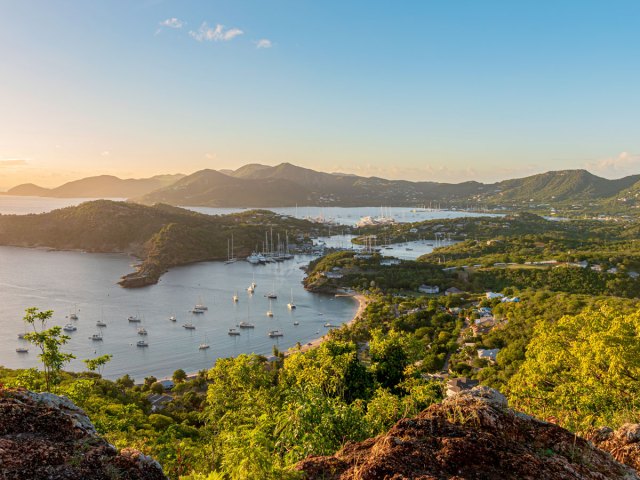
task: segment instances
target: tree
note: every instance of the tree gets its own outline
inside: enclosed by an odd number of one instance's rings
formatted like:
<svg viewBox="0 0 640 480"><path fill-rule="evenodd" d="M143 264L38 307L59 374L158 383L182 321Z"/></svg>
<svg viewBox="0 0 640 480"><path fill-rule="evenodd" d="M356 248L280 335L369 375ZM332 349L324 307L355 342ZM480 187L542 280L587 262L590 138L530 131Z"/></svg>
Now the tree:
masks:
<svg viewBox="0 0 640 480"><path fill-rule="evenodd" d="M133 387L135 383L133 379L131 378L129 374L125 374L125 375L121 377L116 380L116 384L123 390L125 390Z"/></svg>
<svg viewBox="0 0 640 480"><path fill-rule="evenodd" d="M41 311L35 307L30 307L25 310L24 322L33 328L33 332L25 334L25 339L40 349L39 359L42 360L46 391L52 391L52 388L59 383L60 377L60 373L64 365L76 357L73 354L62 352L60 348L63 345L71 338L62 334L62 329L59 325L46 329L47 320L51 318L53 314L52 310Z"/></svg>
<svg viewBox="0 0 640 480"><path fill-rule="evenodd" d="M583 430L592 426L607 425L615 428L625 421L637 421L640 404L640 312L625 314L610 306L606 305L598 309L590 308L577 315L565 316L555 322L541 321L536 327L532 340L527 348L526 358L517 374L512 377L509 383L510 400L515 407L542 418L554 417L563 427L575 430Z"/></svg>
<svg viewBox="0 0 640 480"><path fill-rule="evenodd" d="M92 372L96 372L101 376L105 365L112 359L112 355L108 354L103 355L92 359L88 359L84 360L88 370Z"/></svg>
<svg viewBox="0 0 640 480"><path fill-rule="evenodd" d="M158 394L163 394L164 392L164 388L161 382L154 382L151 386L150 388L151 392Z"/></svg>
<svg viewBox="0 0 640 480"><path fill-rule="evenodd" d="M186 372L182 369L177 369L173 374L172 378L175 384L181 383L185 381L187 377L187 376Z"/></svg>
<svg viewBox="0 0 640 480"><path fill-rule="evenodd" d="M157 383L157 378L154 376L144 377L144 385L145 389L149 389L156 381Z"/></svg>
<svg viewBox="0 0 640 480"><path fill-rule="evenodd" d="M371 368L379 383L385 388L392 389L404 379L404 370L408 365L410 360L407 351L408 336L395 331L391 331L386 334L381 330L377 330L372 333L372 339L370 343Z"/></svg>

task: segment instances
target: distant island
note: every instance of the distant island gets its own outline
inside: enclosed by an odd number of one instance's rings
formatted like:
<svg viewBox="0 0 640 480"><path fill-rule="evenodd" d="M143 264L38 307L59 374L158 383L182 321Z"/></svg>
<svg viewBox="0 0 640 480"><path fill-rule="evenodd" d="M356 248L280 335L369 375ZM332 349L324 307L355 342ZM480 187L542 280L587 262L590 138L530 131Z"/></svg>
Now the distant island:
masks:
<svg viewBox="0 0 640 480"><path fill-rule="evenodd" d="M22 246L109 253L127 253L142 259L136 271L123 276L119 283L124 287L141 287L157 283L162 274L171 267L200 261L225 260L233 253L238 256L247 256L254 250L261 249L267 232L283 244L288 240L292 244L299 238L322 232L323 226L304 220L280 216L269 211L255 210L228 215L211 216L167 205L146 206L129 202L96 200L46 213L34 215L0 215L0 245ZM234 252L228 250L232 236L234 241Z"/></svg>
<svg viewBox="0 0 640 480"><path fill-rule="evenodd" d="M18 185L8 190L4 195L50 197L63 198L126 198L146 194L174 183L186 175L180 174L173 175L159 175L148 178L136 179L122 179L109 175L102 175L89 177L69 182L55 188L46 188L30 183Z"/></svg>
<svg viewBox="0 0 640 480"><path fill-rule="evenodd" d="M384 205L393 206L460 208L486 208L514 210L549 210L555 208L603 213L628 212L630 207L637 206L640 196L640 174L613 180L602 178L583 170L555 171L488 184L472 181L455 184L424 181L416 182L334 173L325 173L285 163L275 166L248 164L236 170L201 170L189 175L166 175L136 180L124 180L109 176L92 177L70 182L53 189L47 189L31 184L20 185L9 190L6 194L15 195L103 198L118 197L149 205L163 203L178 206L238 207L264 208L294 206L328 206L355 207Z"/></svg>

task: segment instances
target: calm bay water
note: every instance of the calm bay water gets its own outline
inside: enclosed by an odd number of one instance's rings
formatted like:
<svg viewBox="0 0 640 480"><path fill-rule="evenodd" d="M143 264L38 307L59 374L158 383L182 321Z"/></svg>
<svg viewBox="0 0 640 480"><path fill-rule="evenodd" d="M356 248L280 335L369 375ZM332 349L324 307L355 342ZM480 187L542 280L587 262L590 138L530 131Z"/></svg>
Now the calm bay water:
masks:
<svg viewBox="0 0 640 480"><path fill-rule="evenodd" d="M44 213L56 209L77 205L86 201L96 200L89 198L61 198L39 197L0 195L0 214L19 214L17 215ZM125 200L121 198L113 198L110 200Z"/></svg>
<svg viewBox="0 0 640 480"><path fill-rule="evenodd" d="M414 260L423 255L432 252L434 248L451 245L458 242L451 240L420 240L415 241L392 244L380 250L380 254L386 257L394 257L404 260ZM343 234L345 235L334 235L330 237L322 237L317 240L323 242L328 248L351 249L364 252L365 248L363 245L357 245L350 242L356 235Z"/></svg>
<svg viewBox="0 0 640 480"><path fill-rule="evenodd" d="M310 257L300 257L283 263L255 266L243 261L228 265L218 262L206 262L173 269L162 277L159 284L142 289L123 289L115 284L120 275L131 270L132 259L124 255L86 254L75 252L57 252L0 246L0 364L13 368L27 368L37 365L37 352L32 346L28 354L17 354L14 349L27 343L17 339L17 334L23 331L22 317L25 308L32 306L55 311L52 324L74 323L78 330L67 334L72 338L66 348L79 357L70 364L70 370L83 370L82 360L108 353L114 356L103 373L110 379L128 373L138 380L149 374L164 378L178 368L194 371L212 366L216 358L248 353L271 354L273 345L285 350L299 342L303 344L326 333L325 323L341 324L351 319L358 306L352 298L319 295L306 292L300 283L304 275L300 267L308 263ZM229 336L227 330L248 319L256 328L243 330L238 338ZM142 337L137 334L138 324L128 323L127 316L137 314L141 316L149 335ZM273 289L279 297L272 302L273 318L265 316L270 302L263 295ZM187 311L200 301L210 308L204 315L195 315ZM267 331L281 329L285 336L278 339L268 338ZM293 312L286 308L292 291L297 308ZM245 290L254 278L258 286L252 296ZM104 341L93 341L88 338L101 329ZM136 347L136 342L143 338L149 342L149 348ZM197 330L186 330L181 326L186 322L193 322ZM103 317L108 326L100 329L94 324ZM211 347L207 350L198 350L199 344L206 340ZM66 317L76 310L79 318L73 322ZM240 299L238 303L233 302L232 297L236 290ZM171 315L177 316L177 322L168 321Z"/></svg>
<svg viewBox="0 0 640 480"><path fill-rule="evenodd" d="M149 374L164 378L178 368L193 371L211 367L218 358L253 352L270 355L274 344L283 349L318 338L326 332L325 323L341 324L351 319L358 306L352 298L325 296L306 292L301 285L304 274L300 267L309 263L311 257L299 256L290 261L257 267L243 261L228 265L218 262L207 262L175 268L163 276L157 285L141 289L123 289L116 284L120 276L133 270L134 259L125 255L50 251L0 246L0 364L12 368L26 368L38 365L37 352L32 346L28 354L18 354L14 349L27 344L16 336L23 331L22 317L26 308L32 306L55 311L52 324L74 323L78 330L67 334L72 338L66 348L79 357L70 364L71 370L84 370L82 360L108 353L114 356L103 372L107 378L117 378L127 372L139 381ZM40 213L81 203L87 199L0 196L0 214L19 214ZM363 216L379 216L380 208L272 208L279 214L301 217L324 217L351 226ZM386 208L384 213L400 221L417 221L435 218L452 218L476 215L460 211L413 211L409 208ZM434 249L432 240L395 245L381 253L409 260ZM246 320L255 324L255 329L242 330L239 337L230 337L227 330ZM350 247L350 236L336 236L324 240L328 246ZM138 324L127 322L129 315L140 315L148 334L145 338L137 334ZM236 209L192 207L197 211L209 214L225 214L243 210ZM277 291L278 299L272 302L273 318L265 316L270 304L264 296L270 290ZM204 315L194 315L188 311L200 301L210 308ZM278 339L268 338L267 331L281 329L285 336ZM253 297L247 293L246 288L254 278L258 286ZM286 306L292 293L298 308L290 312ZM103 335L103 341L92 341L89 337L100 330ZM147 348L137 347L136 342L142 338L150 344ZM196 330L186 330L181 325L193 321ZM97 320L106 321L107 327L99 329L96 325ZM66 317L76 311L80 319L73 321ZM206 341L211 347L200 351L198 346ZM231 301L235 292L241 297L238 303ZM168 321L171 315L177 316L177 322Z"/></svg>
<svg viewBox="0 0 640 480"><path fill-rule="evenodd" d="M425 220L494 215L490 214L461 211L415 209L408 207L362 207L279 207L268 209L279 214L303 218L332 220L340 224L353 226L364 216L378 217L383 213L399 222L416 222ZM41 213L56 209L79 204L92 199L82 198L59 198L8 196L0 195L0 214L18 214ZM248 210L244 208L230 208L196 207L185 206L184 208L211 215L217 215L233 213Z"/></svg>
<svg viewBox="0 0 640 480"><path fill-rule="evenodd" d="M364 207L276 207L267 209L279 214L299 218L322 219L342 225L354 226L362 217L369 216L375 218L382 215L393 218L395 221L404 223L411 222L417 222L434 219L444 219L479 216L495 216L496 214L475 213L458 210L436 210L416 209L408 207ZM206 214L215 215L235 213L248 209L235 208L193 207L185 206L183 208Z"/></svg>

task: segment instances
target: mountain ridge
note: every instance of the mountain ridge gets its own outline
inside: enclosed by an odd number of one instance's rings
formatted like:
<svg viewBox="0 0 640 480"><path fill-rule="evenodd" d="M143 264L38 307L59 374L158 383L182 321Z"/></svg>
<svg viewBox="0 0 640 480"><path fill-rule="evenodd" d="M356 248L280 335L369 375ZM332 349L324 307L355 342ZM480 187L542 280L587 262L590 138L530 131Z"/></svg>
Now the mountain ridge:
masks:
<svg viewBox="0 0 640 480"><path fill-rule="evenodd" d="M111 175L98 175L71 181L54 188L41 187L32 183L21 184L8 190L4 195L31 196L41 196L61 198L98 198L102 197L119 198L128 198L136 195L148 193L174 182L185 176L181 174L164 174L145 178L136 179L132 178L124 179Z"/></svg>
<svg viewBox="0 0 640 480"><path fill-rule="evenodd" d="M161 202L177 205L243 207L268 207L300 205L337 206L349 207L379 205L412 206L434 202L454 206L482 203L495 205L507 202L558 202L599 201L614 198L624 191L640 189L640 175L633 175L613 180L598 177L585 170L560 170L487 184L475 181L467 181L455 184L426 181L390 180L378 177L366 177L320 172L286 163L270 167L258 164L249 164L227 174L218 171L216 188L200 189L198 179L206 169L184 177L178 183L188 194L181 197L176 191L175 184L131 199L146 204Z"/></svg>
<svg viewBox="0 0 640 480"><path fill-rule="evenodd" d="M22 184L11 189L6 194L21 195L103 198L108 196L123 198L144 204L167 203L173 205L220 207L255 207L262 208L300 205L353 207L379 205L408 206L426 205L433 202L450 207L465 207L469 205L515 205L533 202L541 204L568 204L586 202L599 202L614 206L619 197L633 204L640 199L640 175L631 175L616 179L605 179L582 169L550 171L538 174L491 183L483 183L473 180L457 183L426 181L392 180L377 177L366 177L350 174L322 172L285 162L274 166L251 163L234 170L203 169L188 175L162 175L144 179L125 179L103 175L73 181L52 189L47 189L31 184Z"/></svg>

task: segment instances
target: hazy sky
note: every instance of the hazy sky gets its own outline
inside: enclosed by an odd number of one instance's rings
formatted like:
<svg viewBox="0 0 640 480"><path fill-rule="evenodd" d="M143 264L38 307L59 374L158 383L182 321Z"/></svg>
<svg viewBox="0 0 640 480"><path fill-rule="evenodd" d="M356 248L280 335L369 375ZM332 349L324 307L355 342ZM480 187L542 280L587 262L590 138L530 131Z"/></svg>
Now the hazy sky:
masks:
<svg viewBox="0 0 640 480"><path fill-rule="evenodd" d="M286 161L310 168L398 178L454 181L503 179L552 169L585 168L610 178L640 172L640 1L539 0L517 1L238 0L185 1L139 0L0 0L0 188L28 181L48 186L100 172L126 177L193 171L204 168L233 168L252 162L275 164Z"/></svg>

